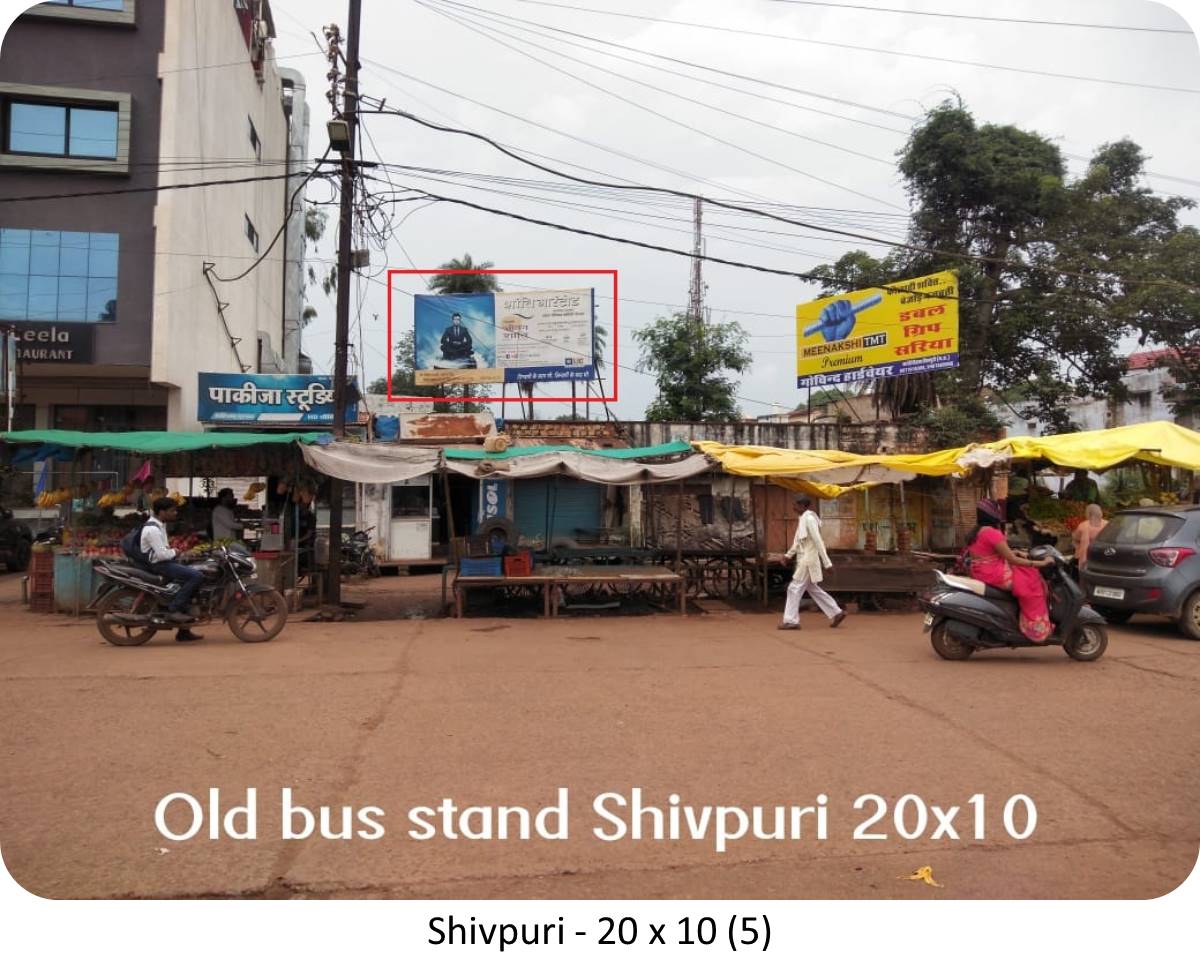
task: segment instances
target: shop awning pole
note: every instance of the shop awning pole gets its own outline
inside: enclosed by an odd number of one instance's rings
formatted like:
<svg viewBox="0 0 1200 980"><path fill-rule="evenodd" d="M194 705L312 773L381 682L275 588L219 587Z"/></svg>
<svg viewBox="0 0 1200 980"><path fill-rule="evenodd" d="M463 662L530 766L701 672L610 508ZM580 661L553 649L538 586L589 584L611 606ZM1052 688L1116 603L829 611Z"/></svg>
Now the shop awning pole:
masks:
<svg viewBox="0 0 1200 980"><path fill-rule="evenodd" d="M682 525L683 491L682 480L677 483L677 508L676 531L676 551L675 568L676 574L680 574L682 566Z"/></svg>

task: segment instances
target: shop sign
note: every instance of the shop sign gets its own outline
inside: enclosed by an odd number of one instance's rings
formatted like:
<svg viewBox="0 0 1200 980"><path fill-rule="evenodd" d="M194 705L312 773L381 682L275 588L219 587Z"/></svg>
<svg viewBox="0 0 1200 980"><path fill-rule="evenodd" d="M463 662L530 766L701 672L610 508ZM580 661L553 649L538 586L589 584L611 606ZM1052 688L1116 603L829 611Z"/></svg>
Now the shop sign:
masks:
<svg viewBox="0 0 1200 980"><path fill-rule="evenodd" d="M94 327L84 324L26 324L13 325L18 361L30 363L89 364L94 363Z"/></svg>
<svg viewBox="0 0 1200 980"><path fill-rule="evenodd" d="M332 376L323 375L239 374L204 372L198 375L198 421L222 425L245 424L332 425L334 417L334 386ZM346 421L352 423L357 420L358 392L351 386L346 411Z"/></svg>

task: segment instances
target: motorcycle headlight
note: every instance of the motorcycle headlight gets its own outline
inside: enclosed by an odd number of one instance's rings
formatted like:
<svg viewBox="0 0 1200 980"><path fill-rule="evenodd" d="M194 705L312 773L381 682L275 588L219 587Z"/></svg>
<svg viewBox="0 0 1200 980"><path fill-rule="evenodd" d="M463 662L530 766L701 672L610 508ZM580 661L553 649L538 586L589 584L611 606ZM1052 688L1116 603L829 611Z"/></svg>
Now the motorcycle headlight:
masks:
<svg viewBox="0 0 1200 980"><path fill-rule="evenodd" d="M242 560L245 564L248 570L252 573L256 572L257 565L256 561L257 560L250 556L244 556Z"/></svg>

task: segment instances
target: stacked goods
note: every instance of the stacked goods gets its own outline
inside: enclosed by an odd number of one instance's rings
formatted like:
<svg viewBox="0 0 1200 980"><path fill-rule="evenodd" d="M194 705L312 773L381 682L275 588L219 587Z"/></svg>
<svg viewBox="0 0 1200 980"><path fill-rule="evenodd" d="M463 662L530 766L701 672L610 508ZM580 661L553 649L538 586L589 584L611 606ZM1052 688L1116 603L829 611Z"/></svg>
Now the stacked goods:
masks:
<svg viewBox="0 0 1200 980"><path fill-rule="evenodd" d="M32 551L29 573L29 597L31 612L54 612L54 553L49 545L35 544Z"/></svg>

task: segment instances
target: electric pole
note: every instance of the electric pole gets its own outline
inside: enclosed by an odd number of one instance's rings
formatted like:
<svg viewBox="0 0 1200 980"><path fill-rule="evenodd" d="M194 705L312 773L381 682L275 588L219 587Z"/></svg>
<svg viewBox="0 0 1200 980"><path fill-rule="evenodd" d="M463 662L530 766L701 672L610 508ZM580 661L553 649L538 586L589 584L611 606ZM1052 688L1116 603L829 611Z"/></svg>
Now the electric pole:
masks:
<svg viewBox="0 0 1200 980"><path fill-rule="evenodd" d="M352 227L354 212L357 85L361 0L349 0L349 5L342 112L348 138L341 146L342 163L338 236L337 289L334 376L334 409L333 432L335 439L344 439L346 414L349 400L347 386L351 281L352 275ZM330 478L330 495L329 550L326 587L327 601L330 606L341 607L341 548L344 488L341 479Z"/></svg>

